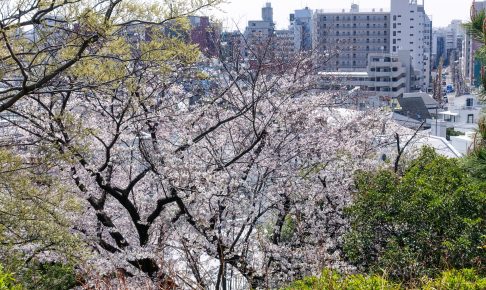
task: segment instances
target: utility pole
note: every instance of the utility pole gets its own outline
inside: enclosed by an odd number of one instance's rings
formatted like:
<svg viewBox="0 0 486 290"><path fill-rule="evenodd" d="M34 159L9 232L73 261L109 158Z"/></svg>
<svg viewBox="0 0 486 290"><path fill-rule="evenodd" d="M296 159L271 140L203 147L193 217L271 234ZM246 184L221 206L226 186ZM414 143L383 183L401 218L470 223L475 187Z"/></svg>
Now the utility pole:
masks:
<svg viewBox="0 0 486 290"><path fill-rule="evenodd" d="M442 84L442 73L443 69L444 59L445 58L441 57L439 63L437 71L437 74L434 83L433 93L433 97L438 103L442 103L443 98L442 93L443 95Z"/></svg>
<svg viewBox="0 0 486 290"><path fill-rule="evenodd" d="M433 98L437 101L438 105L435 107L436 113L435 118L436 122L435 127L435 134L438 135L438 111L439 107L442 107L443 98L442 81L442 73L443 69L444 59L445 58L441 57L439 63L437 71L437 74L434 83L433 94Z"/></svg>

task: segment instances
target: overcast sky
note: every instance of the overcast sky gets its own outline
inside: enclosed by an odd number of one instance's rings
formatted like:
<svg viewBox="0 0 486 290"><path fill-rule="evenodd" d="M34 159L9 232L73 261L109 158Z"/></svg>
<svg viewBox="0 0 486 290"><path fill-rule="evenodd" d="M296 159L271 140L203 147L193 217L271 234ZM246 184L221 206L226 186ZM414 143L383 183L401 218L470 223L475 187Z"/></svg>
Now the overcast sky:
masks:
<svg viewBox="0 0 486 290"><path fill-rule="evenodd" d="M223 24L227 30L233 30L237 26L242 30L244 29L248 20L257 20L261 19L261 9L266 2L271 2L274 9L274 19L279 29L287 28L289 23L288 19L289 15L296 9L300 9L306 6L314 10L319 9L334 11L339 11L343 9L349 10L351 3L354 2L360 5L360 10L370 10L374 7L377 11L381 8L388 12L390 8L390 0L289 0L225 0L229 3L224 4L220 7L221 11L214 13L216 17L223 21ZM446 26L454 19L467 20L469 17L472 0L425 0L425 11L432 17L434 27L442 27Z"/></svg>

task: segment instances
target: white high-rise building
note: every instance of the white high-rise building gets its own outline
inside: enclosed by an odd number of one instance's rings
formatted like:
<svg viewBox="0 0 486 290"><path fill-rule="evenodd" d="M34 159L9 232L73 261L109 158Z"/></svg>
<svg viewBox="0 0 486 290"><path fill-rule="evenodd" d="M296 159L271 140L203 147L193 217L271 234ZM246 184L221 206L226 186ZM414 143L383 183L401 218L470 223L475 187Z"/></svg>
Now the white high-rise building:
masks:
<svg viewBox="0 0 486 290"><path fill-rule="evenodd" d="M305 9L295 10L295 13L290 15L291 26L290 28L294 34L294 46L296 52L306 51L310 51L313 45L312 42L312 27L313 21L312 19L313 15L313 11L307 7L303 8Z"/></svg>
<svg viewBox="0 0 486 290"><path fill-rule="evenodd" d="M405 50L410 51L412 61L413 73L411 87L412 90L417 90L428 91L431 83L431 65L432 43L432 22L425 12L423 0L419 4L418 0L391 0L391 30L390 45L392 53L401 50Z"/></svg>
<svg viewBox="0 0 486 290"><path fill-rule="evenodd" d="M262 20L264 21L273 23L273 8L271 7L271 3L266 3L265 7L262 8Z"/></svg>

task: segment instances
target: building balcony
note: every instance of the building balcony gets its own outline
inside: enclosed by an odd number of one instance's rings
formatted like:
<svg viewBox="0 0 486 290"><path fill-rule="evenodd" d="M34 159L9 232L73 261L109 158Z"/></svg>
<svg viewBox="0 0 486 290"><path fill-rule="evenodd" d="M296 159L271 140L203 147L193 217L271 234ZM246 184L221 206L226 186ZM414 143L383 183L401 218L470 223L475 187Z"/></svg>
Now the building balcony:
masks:
<svg viewBox="0 0 486 290"><path fill-rule="evenodd" d="M390 77L392 78L405 77L405 71L387 72L378 72L369 70L368 72L371 77Z"/></svg>

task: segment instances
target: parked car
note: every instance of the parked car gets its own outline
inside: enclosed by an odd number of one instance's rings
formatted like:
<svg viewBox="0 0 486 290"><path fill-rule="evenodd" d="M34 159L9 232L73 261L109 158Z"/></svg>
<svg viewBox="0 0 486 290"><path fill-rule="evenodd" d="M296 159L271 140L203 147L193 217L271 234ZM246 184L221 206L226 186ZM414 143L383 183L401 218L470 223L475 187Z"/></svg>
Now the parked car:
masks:
<svg viewBox="0 0 486 290"><path fill-rule="evenodd" d="M447 93L451 93L454 92L454 88L452 84L448 84L446 88Z"/></svg>

